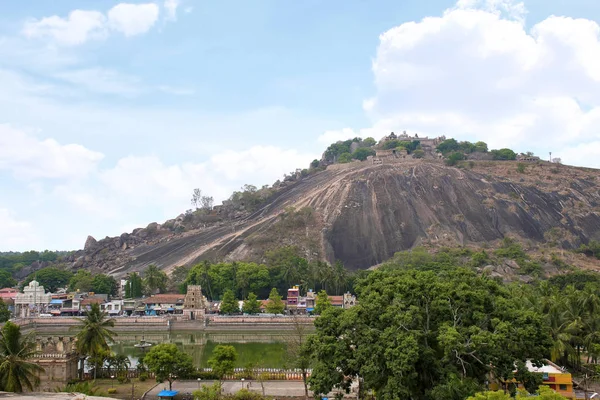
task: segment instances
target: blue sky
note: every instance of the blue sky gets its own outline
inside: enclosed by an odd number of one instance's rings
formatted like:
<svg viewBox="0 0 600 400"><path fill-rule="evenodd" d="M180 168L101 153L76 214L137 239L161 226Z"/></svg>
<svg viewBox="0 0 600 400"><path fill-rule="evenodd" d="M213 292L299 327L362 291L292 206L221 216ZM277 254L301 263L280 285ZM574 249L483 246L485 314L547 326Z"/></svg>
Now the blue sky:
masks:
<svg viewBox="0 0 600 400"><path fill-rule="evenodd" d="M550 151L570 164L600 167L600 43L599 38L600 4L595 0L557 0L361 1L357 0L249 1L32 1L0 2L0 250L81 248L88 233L99 238L175 217L189 207L190 194L196 186L220 201L244 183L267 184L318 157L329 142L353 136L380 137L391 130L486 141L493 147L505 146L545 155Z"/></svg>

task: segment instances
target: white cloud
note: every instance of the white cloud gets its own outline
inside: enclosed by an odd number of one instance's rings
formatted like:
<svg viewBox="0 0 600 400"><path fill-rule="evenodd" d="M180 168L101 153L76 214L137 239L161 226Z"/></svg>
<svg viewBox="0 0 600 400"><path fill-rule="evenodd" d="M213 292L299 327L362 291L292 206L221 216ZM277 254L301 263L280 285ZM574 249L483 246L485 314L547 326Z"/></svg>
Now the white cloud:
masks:
<svg viewBox="0 0 600 400"><path fill-rule="evenodd" d="M164 7L166 11L167 15L166 17L168 20L175 21L177 18L177 9L179 5L179 0L165 0L164 3Z"/></svg>
<svg viewBox="0 0 600 400"><path fill-rule="evenodd" d="M101 153L90 150L78 144L71 144L63 145L52 139L39 140L33 136L13 128L8 125L0 125L0 170L10 171L16 178L28 180L42 178L65 179L80 178L84 177L94 170L98 162L104 157Z"/></svg>
<svg viewBox="0 0 600 400"><path fill-rule="evenodd" d="M551 16L526 31L523 22L526 11L521 2L506 0L462 0L438 17L428 17L418 22L406 22L383 33L372 65L376 88L376 94L363 102L364 109L373 124L368 131L360 130L358 136L368 135L378 138L386 132L406 130L412 133L453 136L460 139L485 140L493 147L510 147L520 151L534 150L541 153L565 151L564 161L576 159L568 155L577 143L598 141L600 134L594 127L600 123L600 25L590 20ZM347 135L343 132L326 132L319 140L324 142ZM588 159L596 167L600 161Z"/></svg>
<svg viewBox="0 0 600 400"><path fill-rule="evenodd" d="M106 18L101 12L95 11L74 10L65 18L54 16L46 17L39 20L33 19L26 22L23 29L23 34L30 38L51 38L57 43L63 45L78 45L92 39L101 39L106 37Z"/></svg>
<svg viewBox="0 0 600 400"><path fill-rule="evenodd" d="M86 90L98 93L111 94L115 94L127 96L137 95L142 91L140 79L136 77L122 74L114 70L97 67L93 68L69 70L54 74L54 77L60 79L73 85L78 88L82 88Z"/></svg>
<svg viewBox="0 0 600 400"><path fill-rule="evenodd" d="M192 189L198 187L207 195L213 196L218 203L230 196L233 190L238 190L245 182L257 185L270 184L299 167L308 165L317 155L271 146L255 146L247 150L238 151L228 150L215 154L206 161L196 163L186 162L175 164L167 164L155 156L130 156L119 159L113 167L99 171L93 179L61 185L53 190L52 194L85 214L99 216L117 221L121 224L142 220L135 212L152 210L151 214L164 219L172 218L190 207L190 200Z"/></svg>
<svg viewBox="0 0 600 400"><path fill-rule="evenodd" d="M0 208L0 242L3 249L20 250L41 249L39 239L35 232L31 223L27 221L23 221L16 218L13 212L5 208Z"/></svg>
<svg viewBox="0 0 600 400"><path fill-rule="evenodd" d="M138 4L120 3L109 10L107 14L109 20L108 25L113 29L121 32L126 36L135 36L146 32L154 25L158 18L159 14L159 8L155 3Z"/></svg>
<svg viewBox="0 0 600 400"><path fill-rule="evenodd" d="M317 154L305 153L301 153L295 150L288 149L288 150L273 146L254 146L247 150L241 151L228 150L212 156L209 163L211 170L221 174L228 180L235 180L246 179L253 182L271 183L285 174L302 167L307 168L310 161L317 157Z"/></svg>
<svg viewBox="0 0 600 400"><path fill-rule="evenodd" d="M136 4L120 3L110 9L107 14L94 10L75 10L70 12L68 16L64 18L56 15L39 19L31 19L25 22L22 32L27 38L42 39L49 39L56 44L66 46L80 45L90 40L101 40L107 38L111 30L120 32L129 37L145 33L153 26L158 19L160 9L155 3ZM168 11L177 9L171 5Z"/></svg>

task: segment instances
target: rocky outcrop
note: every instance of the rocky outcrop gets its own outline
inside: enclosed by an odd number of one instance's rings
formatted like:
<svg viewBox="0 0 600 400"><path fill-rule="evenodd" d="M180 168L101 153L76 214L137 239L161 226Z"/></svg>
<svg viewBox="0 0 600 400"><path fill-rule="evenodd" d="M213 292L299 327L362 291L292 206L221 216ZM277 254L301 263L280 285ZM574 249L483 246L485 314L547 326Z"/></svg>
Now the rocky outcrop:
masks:
<svg viewBox="0 0 600 400"><path fill-rule="evenodd" d="M142 269L152 263L166 269L207 259L248 259L261 261L265 250L285 244L297 245L312 259L318 258L332 262L340 260L351 269L367 268L385 261L398 251L421 245L435 247L461 245L478 245L497 241L508 235L536 243L548 241L550 231L555 242L564 248L573 248L592 239L600 240L600 171L560 166L542 162L528 166L525 174L517 174L515 162L472 161L469 169L447 167L439 163L420 160L411 160L403 163L376 165L365 162L353 163L332 168L284 185L264 203L263 207L251 214L236 213L228 219L207 215L198 228L181 232L187 216L182 215L161 225L154 223L119 237L96 241L89 236L83 251L71 255L73 266L82 264L86 267L119 274ZM310 217L290 223L290 206L296 210L310 209ZM514 265L502 265L491 272L502 273L516 269Z"/></svg>

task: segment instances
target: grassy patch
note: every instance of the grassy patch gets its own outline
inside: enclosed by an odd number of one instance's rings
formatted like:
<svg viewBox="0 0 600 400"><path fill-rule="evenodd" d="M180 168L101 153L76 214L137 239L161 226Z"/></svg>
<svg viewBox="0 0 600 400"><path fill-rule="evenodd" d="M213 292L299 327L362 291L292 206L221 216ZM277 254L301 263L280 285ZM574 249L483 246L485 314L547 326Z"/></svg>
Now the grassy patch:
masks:
<svg viewBox="0 0 600 400"><path fill-rule="evenodd" d="M116 389L116 393L108 395L109 397L126 400L131 400L132 382L134 387L134 398L141 398L145 392L149 390L156 385L157 382L153 379L149 379L141 383L138 379L132 379L131 382L120 384L115 378L114 382L110 379L96 379L96 385L99 389L99 392L108 393L108 390L114 387Z"/></svg>

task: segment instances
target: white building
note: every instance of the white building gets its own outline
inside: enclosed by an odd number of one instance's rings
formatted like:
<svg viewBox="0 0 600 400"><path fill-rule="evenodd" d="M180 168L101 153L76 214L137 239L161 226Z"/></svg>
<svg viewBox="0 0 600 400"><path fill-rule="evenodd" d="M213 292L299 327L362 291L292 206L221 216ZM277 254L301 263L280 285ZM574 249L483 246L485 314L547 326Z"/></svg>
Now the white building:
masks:
<svg viewBox="0 0 600 400"><path fill-rule="evenodd" d="M123 309L124 301L122 300L113 300L100 305L101 309L101 310L106 312L111 316L120 315L123 313Z"/></svg>
<svg viewBox="0 0 600 400"><path fill-rule="evenodd" d="M49 305L52 299L51 293L45 293L44 287L39 285L37 281L33 280L23 289L24 293L20 293L16 295L15 304L15 315L24 318L32 316L39 316L39 314L46 313Z"/></svg>

